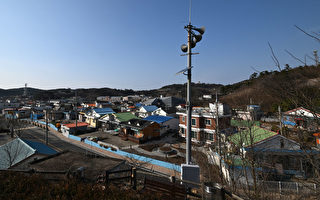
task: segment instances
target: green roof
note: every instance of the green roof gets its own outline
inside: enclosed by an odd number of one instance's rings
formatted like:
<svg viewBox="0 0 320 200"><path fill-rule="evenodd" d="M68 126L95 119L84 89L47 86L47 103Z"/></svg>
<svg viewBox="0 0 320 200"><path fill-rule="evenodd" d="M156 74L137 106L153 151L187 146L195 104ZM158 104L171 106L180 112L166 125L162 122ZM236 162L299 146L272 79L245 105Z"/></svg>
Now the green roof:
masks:
<svg viewBox="0 0 320 200"><path fill-rule="evenodd" d="M232 135L228 137L229 141L230 141L238 146L243 146L245 147L259 142L277 134L276 132L271 131L255 126L252 127L238 133Z"/></svg>
<svg viewBox="0 0 320 200"><path fill-rule="evenodd" d="M116 113L114 114L116 117L120 122L124 122L128 121L132 119L141 119L137 117L133 114L129 112L123 112L121 113Z"/></svg>
<svg viewBox="0 0 320 200"><path fill-rule="evenodd" d="M231 125L233 126L240 127L250 127L254 125L256 126L260 126L260 122L259 121L255 121L241 120L236 120L232 119L231 121Z"/></svg>

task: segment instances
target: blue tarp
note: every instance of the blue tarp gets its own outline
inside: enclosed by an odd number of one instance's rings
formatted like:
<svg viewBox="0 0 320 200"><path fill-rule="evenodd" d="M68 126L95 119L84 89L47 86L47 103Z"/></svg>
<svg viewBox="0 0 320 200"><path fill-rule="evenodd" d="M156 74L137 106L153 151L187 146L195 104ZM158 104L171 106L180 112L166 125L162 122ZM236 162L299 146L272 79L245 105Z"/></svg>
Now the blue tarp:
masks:
<svg viewBox="0 0 320 200"><path fill-rule="evenodd" d="M283 121L282 123L286 125L296 126L295 125L297 124L291 121Z"/></svg>

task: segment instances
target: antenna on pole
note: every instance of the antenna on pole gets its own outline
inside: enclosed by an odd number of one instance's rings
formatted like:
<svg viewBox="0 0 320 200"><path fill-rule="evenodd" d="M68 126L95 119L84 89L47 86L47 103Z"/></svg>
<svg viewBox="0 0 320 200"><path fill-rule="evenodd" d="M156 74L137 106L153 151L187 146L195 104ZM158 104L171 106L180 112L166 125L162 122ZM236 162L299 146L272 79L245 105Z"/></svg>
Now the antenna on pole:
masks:
<svg viewBox="0 0 320 200"><path fill-rule="evenodd" d="M25 85L23 95L25 98L27 95L27 83L25 83Z"/></svg>
<svg viewBox="0 0 320 200"><path fill-rule="evenodd" d="M189 25L191 25L191 10L192 4L192 0L190 0L189 3Z"/></svg>
<svg viewBox="0 0 320 200"><path fill-rule="evenodd" d="M216 103L218 103L218 98L217 89L216 91L216 95L215 93L216 97Z"/></svg>

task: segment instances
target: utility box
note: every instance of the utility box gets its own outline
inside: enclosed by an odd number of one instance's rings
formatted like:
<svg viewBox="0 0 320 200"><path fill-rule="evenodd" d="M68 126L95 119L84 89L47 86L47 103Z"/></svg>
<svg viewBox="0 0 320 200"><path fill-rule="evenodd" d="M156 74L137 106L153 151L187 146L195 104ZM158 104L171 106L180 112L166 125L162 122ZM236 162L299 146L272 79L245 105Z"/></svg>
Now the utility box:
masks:
<svg viewBox="0 0 320 200"><path fill-rule="evenodd" d="M184 181L189 181L197 183L200 183L200 169L198 165L182 164L181 165L181 179ZM188 187L199 187L196 185L187 183L183 183Z"/></svg>

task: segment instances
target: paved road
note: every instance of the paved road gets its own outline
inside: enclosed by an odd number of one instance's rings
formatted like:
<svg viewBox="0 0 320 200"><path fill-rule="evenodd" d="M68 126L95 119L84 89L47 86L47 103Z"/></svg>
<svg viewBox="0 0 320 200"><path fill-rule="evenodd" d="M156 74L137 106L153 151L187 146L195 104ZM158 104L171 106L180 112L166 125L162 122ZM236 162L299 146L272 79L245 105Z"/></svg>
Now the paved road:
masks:
<svg viewBox="0 0 320 200"><path fill-rule="evenodd" d="M60 152L66 150L84 153L92 154L96 154L97 153L93 153L91 149L80 146L74 145L76 144L69 143L63 140L62 140L53 133L49 131L48 136L48 146ZM29 127L23 129L20 137L23 139L32 140L30 141L40 142L45 144L45 130L41 128L33 126L29 126ZM100 154L103 156L105 155Z"/></svg>
<svg viewBox="0 0 320 200"><path fill-rule="evenodd" d="M49 130L49 146L58 151L67 150L93 154L105 157L111 157L135 163L136 164L141 162L139 161L134 161L127 157L116 154L111 151L107 151L84 143L67 138L61 135L57 136L58 133L54 133ZM34 141L45 143L45 130L41 128L30 125L28 127L23 129L22 133L20 137L24 139L28 139ZM160 172L164 174L176 176L180 174L171 169L153 164L147 163L142 163L147 165L143 166L150 170Z"/></svg>

